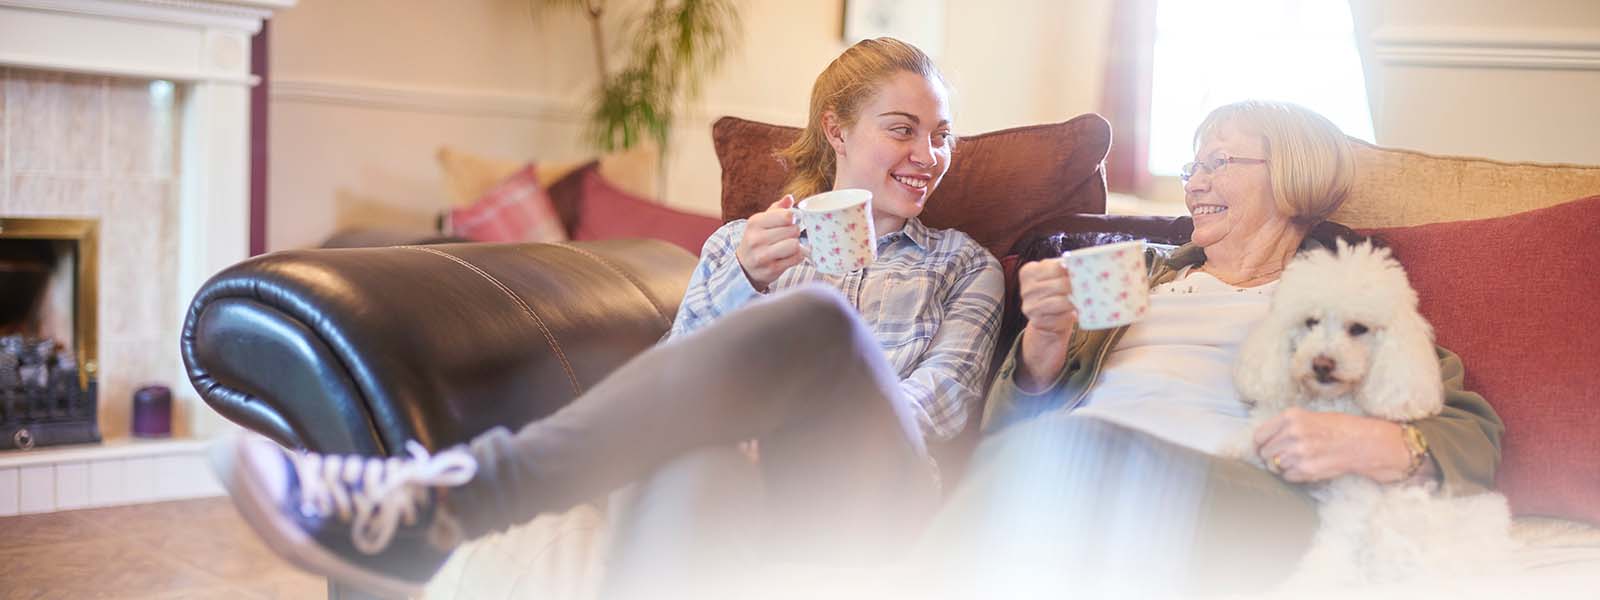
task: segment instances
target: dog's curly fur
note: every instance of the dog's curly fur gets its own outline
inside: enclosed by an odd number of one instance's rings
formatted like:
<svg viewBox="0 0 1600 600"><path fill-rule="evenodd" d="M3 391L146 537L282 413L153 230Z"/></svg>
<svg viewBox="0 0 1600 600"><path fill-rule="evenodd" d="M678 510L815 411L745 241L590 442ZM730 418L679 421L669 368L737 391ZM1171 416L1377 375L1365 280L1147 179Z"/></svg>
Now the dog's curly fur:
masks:
<svg viewBox="0 0 1600 600"><path fill-rule="evenodd" d="M1283 272L1266 320L1250 333L1241 348L1234 379L1242 400L1252 406L1252 425L1234 449L1237 456L1263 466L1248 438L1254 427L1291 407L1371 416L1404 423L1437 414L1443 409L1443 391L1431 327L1417 311L1418 297L1391 251L1366 242L1352 245L1340 239L1336 252L1315 250L1300 254ZM1439 495L1430 485L1381 485L1363 476L1346 475L1313 487L1321 521L1311 547L1288 584L1295 588L1371 583L1480 572L1492 568L1510 553L1509 514L1504 498L1496 494L1454 498Z"/></svg>

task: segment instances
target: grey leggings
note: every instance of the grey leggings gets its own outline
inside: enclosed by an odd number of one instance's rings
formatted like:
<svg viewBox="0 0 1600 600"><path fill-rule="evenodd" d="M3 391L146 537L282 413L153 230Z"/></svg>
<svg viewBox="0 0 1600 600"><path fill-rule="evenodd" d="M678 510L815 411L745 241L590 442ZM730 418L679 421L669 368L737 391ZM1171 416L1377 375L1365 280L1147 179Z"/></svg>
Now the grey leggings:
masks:
<svg viewBox="0 0 1600 600"><path fill-rule="evenodd" d="M707 449L730 448L740 441L758 439L764 511L768 516L763 533L789 553L851 561L905 549L938 503L936 477L911 409L898 391L898 380L871 332L837 291L817 286L786 291L748 306L702 330L644 351L563 409L516 432L494 429L471 441L470 450L478 462L478 475L466 485L449 491L442 505L470 539L595 499L681 460L697 461Z"/></svg>

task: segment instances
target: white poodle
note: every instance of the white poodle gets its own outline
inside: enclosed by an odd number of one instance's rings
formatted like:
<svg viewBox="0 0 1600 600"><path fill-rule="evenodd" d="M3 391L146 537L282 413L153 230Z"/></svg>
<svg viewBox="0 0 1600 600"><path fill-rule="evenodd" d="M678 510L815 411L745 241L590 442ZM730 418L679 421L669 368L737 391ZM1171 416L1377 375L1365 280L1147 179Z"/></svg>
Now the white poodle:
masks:
<svg viewBox="0 0 1600 600"><path fill-rule="evenodd" d="M1263 466L1248 438L1257 425L1291 407L1371 416L1399 422L1415 421L1441 412L1443 393L1431 326L1417 312L1418 299L1401 267L1388 250L1364 243L1352 246L1340 240L1337 253L1317 249L1297 257L1282 274L1267 317L1244 341L1235 371L1235 384L1244 401L1252 406L1252 423L1234 450L1239 456ZM1312 494L1319 502L1320 526L1307 553L1288 583L1293 590L1478 574L1506 565L1511 549L1508 506L1498 493L1456 498L1440 494L1433 484L1380 484L1360 475L1347 475L1313 486Z"/></svg>

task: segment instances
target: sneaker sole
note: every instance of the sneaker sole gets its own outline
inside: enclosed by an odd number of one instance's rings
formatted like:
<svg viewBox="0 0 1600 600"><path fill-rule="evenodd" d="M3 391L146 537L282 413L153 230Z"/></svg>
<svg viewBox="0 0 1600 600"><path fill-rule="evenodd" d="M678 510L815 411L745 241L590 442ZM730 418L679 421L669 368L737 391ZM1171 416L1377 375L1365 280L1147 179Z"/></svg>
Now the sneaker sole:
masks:
<svg viewBox="0 0 1600 600"><path fill-rule="evenodd" d="M245 519L270 549L298 568L386 596L407 598L421 595L424 585L379 574L354 564L327 550L293 523L280 515L275 504L267 500L270 496L263 482L237 467L248 450L249 438L239 435L235 440L214 445L210 457L213 469Z"/></svg>

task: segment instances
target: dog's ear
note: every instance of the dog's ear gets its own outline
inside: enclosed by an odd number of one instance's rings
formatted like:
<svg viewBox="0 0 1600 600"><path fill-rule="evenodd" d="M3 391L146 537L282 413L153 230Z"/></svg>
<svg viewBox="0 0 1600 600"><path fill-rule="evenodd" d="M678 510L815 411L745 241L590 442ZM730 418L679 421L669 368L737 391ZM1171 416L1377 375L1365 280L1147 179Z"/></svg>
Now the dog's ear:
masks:
<svg viewBox="0 0 1600 600"><path fill-rule="evenodd" d="M1385 329L1373 333L1377 337L1370 368L1356 395L1356 402L1367 414L1394 421L1410 421L1437 414L1443 406L1443 389L1438 361L1429 324L1413 310L1403 310Z"/></svg>
<svg viewBox="0 0 1600 600"><path fill-rule="evenodd" d="M1291 371L1291 342L1294 323L1274 311L1247 336L1241 347L1234 371L1234 380L1236 388L1245 404L1254 406L1253 412L1260 414L1276 414L1287 408L1295 395Z"/></svg>

